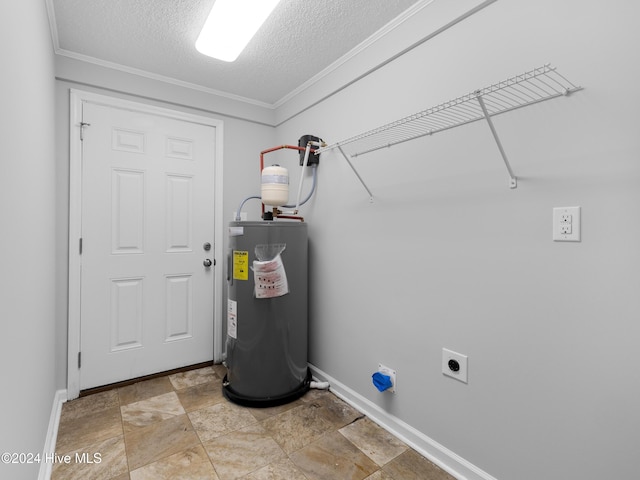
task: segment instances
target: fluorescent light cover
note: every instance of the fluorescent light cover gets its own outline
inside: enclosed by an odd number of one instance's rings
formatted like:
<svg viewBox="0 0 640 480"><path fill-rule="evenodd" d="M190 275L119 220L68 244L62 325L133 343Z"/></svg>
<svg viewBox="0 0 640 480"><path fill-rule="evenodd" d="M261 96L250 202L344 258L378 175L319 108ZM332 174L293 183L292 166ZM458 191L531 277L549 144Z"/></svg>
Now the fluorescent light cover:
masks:
<svg viewBox="0 0 640 480"><path fill-rule="evenodd" d="M197 50L201 53L230 63L236 59L279 2L281 0L216 0L195 45Z"/></svg>

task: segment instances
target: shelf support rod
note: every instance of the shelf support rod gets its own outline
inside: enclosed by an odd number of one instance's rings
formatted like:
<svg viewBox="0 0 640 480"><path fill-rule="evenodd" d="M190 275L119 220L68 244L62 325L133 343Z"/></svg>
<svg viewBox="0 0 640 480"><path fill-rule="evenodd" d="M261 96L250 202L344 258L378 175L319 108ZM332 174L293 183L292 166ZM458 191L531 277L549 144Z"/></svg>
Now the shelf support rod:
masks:
<svg viewBox="0 0 640 480"><path fill-rule="evenodd" d="M352 164L340 145L336 146L340 152L357 177L369 195L371 204L373 201L373 195L359 174Z"/></svg>
<svg viewBox="0 0 640 480"><path fill-rule="evenodd" d="M503 148L495 128L486 107L480 91L476 91L475 94L484 116L488 124L495 141L497 145L505 165L508 171L510 178L510 183L509 185L511 189L517 188L517 179L514 174L512 170L505 152Z"/></svg>

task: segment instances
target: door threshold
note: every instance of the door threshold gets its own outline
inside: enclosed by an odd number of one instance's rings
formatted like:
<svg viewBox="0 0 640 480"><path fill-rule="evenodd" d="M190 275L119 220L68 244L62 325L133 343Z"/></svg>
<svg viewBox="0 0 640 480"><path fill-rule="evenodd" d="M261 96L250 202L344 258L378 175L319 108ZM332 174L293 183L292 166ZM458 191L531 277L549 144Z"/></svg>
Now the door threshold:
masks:
<svg viewBox="0 0 640 480"><path fill-rule="evenodd" d="M147 375L102 386L94 387L89 389L81 390L78 397L83 397L97 393L99 393L123 387L144 381L175 374L206 367L214 365L213 360L209 361L165 371Z"/></svg>

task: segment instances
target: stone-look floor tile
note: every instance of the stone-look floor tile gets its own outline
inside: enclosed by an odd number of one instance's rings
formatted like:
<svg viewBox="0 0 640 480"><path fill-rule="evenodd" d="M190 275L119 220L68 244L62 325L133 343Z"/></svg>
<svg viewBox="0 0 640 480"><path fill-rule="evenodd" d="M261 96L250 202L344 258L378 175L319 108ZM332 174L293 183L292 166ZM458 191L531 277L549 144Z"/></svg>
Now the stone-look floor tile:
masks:
<svg viewBox="0 0 640 480"><path fill-rule="evenodd" d="M259 422L273 416L278 415L282 413L292 409L304 403L302 399L298 399L291 402L282 405L271 407L260 407L258 408L246 407Z"/></svg>
<svg viewBox="0 0 640 480"><path fill-rule="evenodd" d="M211 368L213 369L217 376L222 380L227 373L228 372L227 367L222 364L213 364Z"/></svg>
<svg viewBox="0 0 640 480"><path fill-rule="evenodd" d="M302 403L311 403L317 401L321 397L328 393L332 393L328 390L314 389L309 389L298 401Z"/></svg>
<svg viewBox="0 0 640 480"><path fill-rule="evenodd" d="M203 383L195 386L180 390L176 392L182 405L187 412L198 410L223 402L225 400L222 391L221 381L217 380L212 382Z"/></svg>
<svg viewBox="0 0 640 480"><path fill-rule="evenodd" d="M185 411L175 392L170 392L126 405L121 407L121 411L124 430L126 432L177 416L185 414Z"/></svg>
<svg viewBox="0 0 640 480"><path fill-rule="evenodd" d="M122 423L119 406L113 406L106 409L82 416L68 416L62 417L59 424L56 448L56 453L66 453L77 450L85 446L111 438L123 434Z"/></svg>
<svg viewBox="0 0 640 480"><path fill-rule="evenodd" d="M182 415L125 433L126 450L129 463L129 469L134 470L148 464L200 444L199 439L186 415Z"/></svg>
<svg viewBox="0 0 640 480"><path fill-rule="evenodd" d="M173 391L173 387L168 377L161 377L140 382L117 389L121 406L147 399L159 395Z"/></svg>
<svg viewBox="0 0 640 480"><path fill-rule="evenodd" d="M250 413L244 408L225 401L203 409L188 413L189 418L193 426L202 442L212 439L258 422Z"/></svg>
<svg viewBox="0 0 640 480"><path fill-rule="evenodd" d="M327 432L333 429L332 425L319 415L320 408L312 404L302 404L292 409L288 410L281 414L264 419L261 423L283 449L288 454L297 450L312 442Z"/></svg>
<svg viewBox="0 0 640 480"><path fill-rule="evenodd" d="M242 480L307 480L307 477L297 468L293 462L287 458L287 459L274 462L251 473L243 477Z"/></svg>
<svg viewBox="0 0 640 480"><path fill-rule="evenodd" d="M305 403L316 407L319 415L324 419L331 423L333 427L337 429L349 424L359 418L363 417L364 415L337 397L329 391L325 390L310 390L304 398Z"/></svg>
<svg viewBox="0 0 640 480"><path fill-rule="evenodd" d="M244 476L274 462L286 459L286 455L275 441L258 423L252 425L203 443L205 448L221 480L233 480Z"/></svg>
<svg viewBox="0 0 640 480"><path fill-rule="evenodd" d="M257 408L247 407L256 420L260 422L268 418L273 417L280 414L290 410L296 406L291 403L274 407Z"/></svg>
<svg viewBox="0 0 640 480"><path fill-rule="evenodd" d="M393 477L381 470L375 472L371 475L364 480L397 480L393 478Z"/></svg>
<svg viewBox="0 0 640 480"><path fill-rule="evenodd" d="M128 478L128 469L123 436L119 435L100 442L84 445L78 450L68 453L70 457L70 463L54 463L52 470L51 480L91 480L119 478Z"/></svg>
<svg viewBox="0 0 640 480"><path fill-rule="evenodd" d="M170 456L132 471L130 475L132 480L176 480L180 479L197 480L219 480L206 452L201 445L197 446Z"/></svg>
<svg viewBox="0 0 640 480"><path fill-rule="evenodd" d="M397 457L382 468L383 471L388 474L394 479L411 480L455 480L455 478L413 450L410 449Z"/></svg>
<svg viewBox="0 0 640 480"><path fill-rule="evenodd" d="M177 390L183 389L204 383L211 382L219 378L211 366L179 373L171 375L168 377L174 388Z"/></svg>
<svg viewBox="0 0 640 480"><path fill-rule="evenodd" d="M63 404L61 414L61 422L77 418L95 414L101 411L114 407L119 407L119 399L116 390L108 391L94 394L69 401Z"/></svg>
<svg viewBox="0 0 640 480"><path fill-rule="evenodd" d="M110 478L109 480L130 480L130 477L129 472L119 475L115 477Z"/></svg>
<svg viewBox="0 0 640 480"><path fill-rule="evenodd" d="M338 432L334 431L323 436L318 440L290 455L290 458L309 480L361 480L378 470L378 466Z"/></svg>
<svg viewBox="0 0 640 480"><path fill-rule="evenodd" d="M339 432L343 435L378 465L383 466L396 457L407 450L408 446L367 418L363 418L355 422L340 429Z"/></svg>

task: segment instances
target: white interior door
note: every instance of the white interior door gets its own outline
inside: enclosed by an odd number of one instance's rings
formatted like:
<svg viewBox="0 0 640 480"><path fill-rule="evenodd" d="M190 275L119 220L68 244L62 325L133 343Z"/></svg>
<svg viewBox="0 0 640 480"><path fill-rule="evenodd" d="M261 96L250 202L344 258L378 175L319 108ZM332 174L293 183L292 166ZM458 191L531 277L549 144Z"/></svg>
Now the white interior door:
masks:
<svg viewBox="0 0 640 480"><path fill-rule="evenodd" d="M81 227L82 231L80 316L80 390L95 387L213 359L214 325L214 265L206 266L207 260L213 263L214 225L214 189L215 127L152 114L85 102L82 113L85 126L83 130Z"/></svg>

